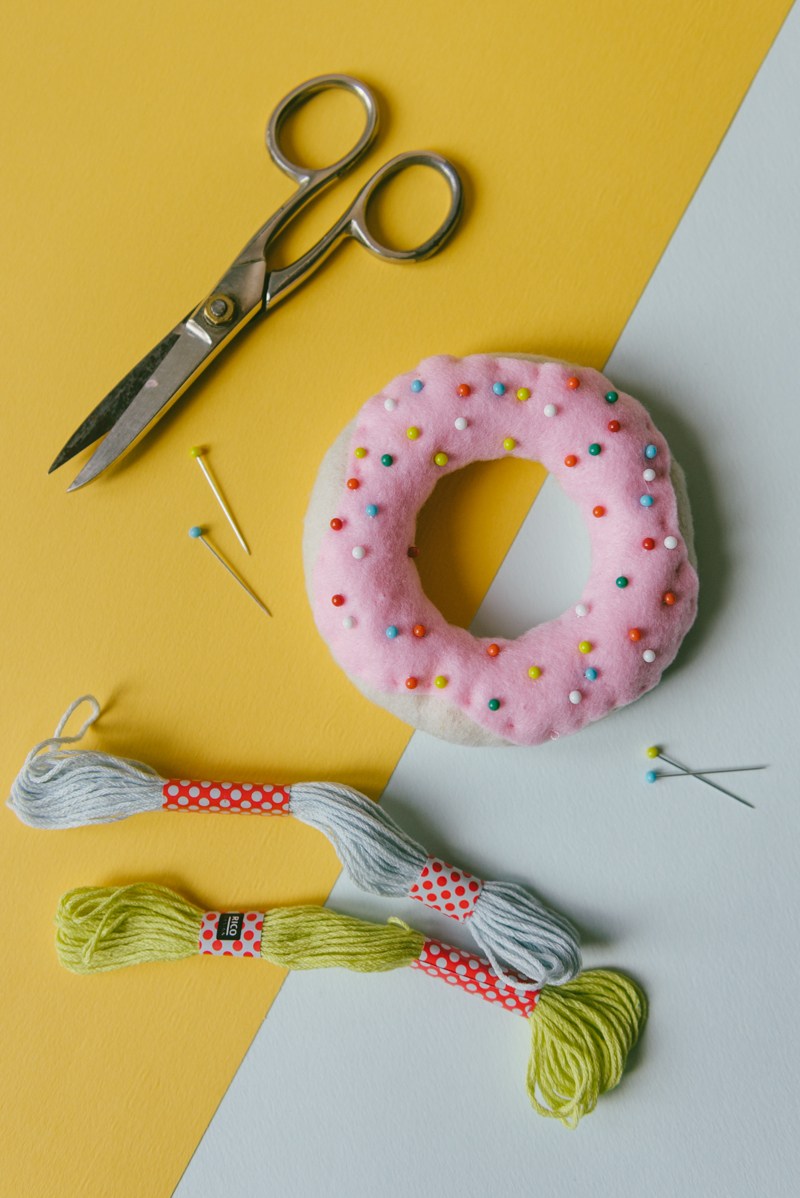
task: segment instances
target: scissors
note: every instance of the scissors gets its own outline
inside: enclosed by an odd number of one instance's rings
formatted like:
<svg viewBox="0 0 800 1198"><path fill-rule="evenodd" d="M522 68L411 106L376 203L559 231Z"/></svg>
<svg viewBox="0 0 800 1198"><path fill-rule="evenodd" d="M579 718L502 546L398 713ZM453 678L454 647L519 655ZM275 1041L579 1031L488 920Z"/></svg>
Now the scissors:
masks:
<svg viewBox="0 0 800 1198"><path fill-rule="evenodd" d="M130 449L155 423L223 349L257 314L269 311L315 271L344 238L352 238L378 257L391 262L419 261L436 253L453 233L462 211L462 184L454 165L434 152L404 152L387 162L370 178L341 217L307 252L281 269L269 269L269 254L275 240L315 195L356 166L370 149L378 130L378 108L374 95L363 82L344 74L329 74L312 79L291 91L277 106L266 127L266 147L274 163L298 184L297 189L247 243L211 292L157 344L88 415L59 452L50 468L51 472L102 437L101 442L68 489L74 491L92 480ZM444 177L450 192L449 210L437 231L413 249L397 250L382 243L371 231L367 220L370 202L384 182L415 164L432 168ZM307 168L290 159L279 144L285 119L315 95L329 89L344 89L360 99L366 115L365 129L352 149L332 165L318 169Z"/></svg>

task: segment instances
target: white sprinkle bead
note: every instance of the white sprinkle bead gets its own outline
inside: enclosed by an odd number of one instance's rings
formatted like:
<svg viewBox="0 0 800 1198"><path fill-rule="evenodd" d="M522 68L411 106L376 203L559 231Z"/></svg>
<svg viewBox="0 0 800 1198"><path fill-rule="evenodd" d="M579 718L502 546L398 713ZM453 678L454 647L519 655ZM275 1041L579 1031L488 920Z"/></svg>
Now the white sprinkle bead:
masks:
<svg viewBox="0 0 800 1198"><path fill-rule="evenodd" d="M391 412L395 410L397 406L397 401L392 398L387 398L384 402L384 406L386 410Z"/></svg>
<svg viewBox="0 0 800 1198"><path fill-rule="evenodd" d="M582 603L578 603L575 608L575 613L580 619L588 614L588 609L586 605Z"/></svg>
<svg viewBox="0 0 800 1198"><path fill-rule="evenodd" d="M454 426L457 430L461 431L465 430L468 426L468 422L466 418L462 416L457 418L454 422Z"/></svg>
<svg viewBox="0 0 800 1198"><path fill-rule="evenodd" d="M651 482L655 480L656 475L655 470L651 468L648 468L643 471L643 479L647 482Z"/></svg>
<svg viewBox="0 0 800 1198"><path fill-rule="evenodd" d="M366 554L366 549L362 546L355 546L352 550L352 556L357 560L362 560Z"/></svg>
<svg viewBox="0 0 800 1198"><path fill-rule="evenodd" d="M355 625L355 620L353 616L345 616L342 621L342 626L347 630L352 629Z"/></svg>
<svg viewBox="0 0 800 1198"><path fill-rule="evenodd" d="M677 539L673 536L667 536L664 541L664 546L669 550L673 550L677 548L678 543Z"/></svg>
<svg viewBox="0 0 800 1198"><path fill-rule="evenodd" d="M575 705L579 704L582 700L582 696L581 692L577 690L574 690L569 693L569 700L571 704Z"/></svg>
<svg viewBox="0 0 800 1198"><path fill-rule="evenodd" d="M645 662L650 663L654 662L656 657L655 651L651 649L647 649L643 651L642 656Z"/></svg>
<svg viewBox="0 0 800 1198"><path fill-rule="evenodd" d="M554 417L557 413L557 409L554 404L550 403L544 407L543 412L546 417Z"/></svg>

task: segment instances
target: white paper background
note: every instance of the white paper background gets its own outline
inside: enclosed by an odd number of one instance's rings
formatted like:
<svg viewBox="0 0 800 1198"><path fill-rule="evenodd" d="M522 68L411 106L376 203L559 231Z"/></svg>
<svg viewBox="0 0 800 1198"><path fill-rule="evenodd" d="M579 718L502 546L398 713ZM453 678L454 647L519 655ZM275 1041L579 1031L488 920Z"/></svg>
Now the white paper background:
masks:
<svg viewBox="0 0 800 1198"><path fill-rule="evenodd" d="M248 1198L266 1194L419 1196L537 1193L557 1198L588 1194L665 1198L686 1192L709 1198L793 1198L798 1193L800 1044L798 942L800 798L797 751L800 663L798 536L800 429L796 349L800 324L800 150L800 10L793 11L612 356L607 373L646 403L687 472L696 523L701 579L701 614L677 661L655 693L578 735L530 750L463 750L416 733L385 794L386 807L430 849L484 876L525 881L582 927L587 965L619 965L642 981L652 1002L649 1025L622 1084L575 1133L532 1114L523 1088L529 1035L525 1022L409 970L367 977L337 971L290 975L178 1187L177 1198ZM587 543L576 512L549 480L485 600L475 630L511 636L576 600L588 564ZM692 780L645 786L643 747L656 740L697 766L769 761L770 770L729 780L758 806L754 813ZM332 893L331 906L378 920L395 913L443 935L442 920L416 903L386 902L358 893L343 879ZM460 928L446 924L450 939L465 940Z"/></svg>

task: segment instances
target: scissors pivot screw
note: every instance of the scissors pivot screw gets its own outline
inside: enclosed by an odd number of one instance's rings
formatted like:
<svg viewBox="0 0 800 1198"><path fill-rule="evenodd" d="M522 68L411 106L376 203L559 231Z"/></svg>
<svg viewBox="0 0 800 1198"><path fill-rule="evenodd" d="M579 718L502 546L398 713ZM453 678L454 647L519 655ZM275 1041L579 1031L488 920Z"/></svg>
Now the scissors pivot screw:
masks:
<svg viewBox="0 0 800 1198"><path fill-rule="evenodd" d="M212 325L220 325L229 322L234 313L234 302L228 295L217 293L209 298L204 307L204 316Z"/></svg>

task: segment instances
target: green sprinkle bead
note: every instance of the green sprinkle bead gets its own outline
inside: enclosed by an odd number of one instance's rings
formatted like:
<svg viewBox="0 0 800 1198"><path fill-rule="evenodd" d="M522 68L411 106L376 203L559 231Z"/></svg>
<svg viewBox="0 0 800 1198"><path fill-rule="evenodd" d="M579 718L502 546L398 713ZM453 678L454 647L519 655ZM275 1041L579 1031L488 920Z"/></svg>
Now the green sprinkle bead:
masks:
<svg viewBox="0 0 800 1198"><path fill-rule="evenodd" d="M493 698L488 701L487 707L492 711L497 711L500 707L500 700L496 698Z"/></svg>
<svg viewBox="0 0 800 1198"><path fill-rule="evenodd" d="M616 586L622 589L626 588L629 583L629 579L624 576L620 576L616 578Z"/></svg>
<svg viewBox="0 0 800 1198"><path fill-rule="evenodd" d="M381 456L381 462L383 466L388 467L392 466L394 460L391 454L386 453Z"/></svg>
<svg viewBox="0 0 800 1198"><path fill-rule="evenodd" d="M600 444L596 443L591 443L588 448L589 455L596 456L601 453L601 448Z"/></svg>
<svg viewBox="0 0 800 1198"><path fill-rule="evenodd" d="M605 394L605 399L607 403L613 404L617 402L618 398L618 392L611 390Z"/></svg>

